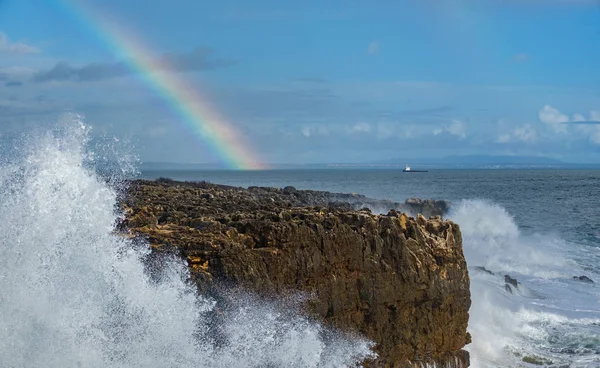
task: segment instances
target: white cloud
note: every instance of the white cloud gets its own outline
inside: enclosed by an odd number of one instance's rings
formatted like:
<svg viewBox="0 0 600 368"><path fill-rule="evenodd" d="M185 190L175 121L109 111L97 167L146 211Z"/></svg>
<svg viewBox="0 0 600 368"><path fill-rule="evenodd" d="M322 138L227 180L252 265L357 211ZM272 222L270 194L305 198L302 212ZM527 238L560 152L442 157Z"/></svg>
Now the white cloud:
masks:
<svg viewBox="0 0 600 368"><path fill-rule="evenodd" d="M439 135L445 132L458 137L462 139L466 138L467 125L463 122L459 120L453 120L450 124L440 128L435 129L433 132L434 135Z"/></svg>
<svg viewBox="0 0 600 368"><path fill-rule="evenodd" d="M558 124L567 122L571 121L567 115L563 114L557 109L549 105L546 105L539 111L538 116L540 121L546 124Z"/></svg>
<svg viewBox="0 0 600 368"><path fill-rule="evenodd" d="M531 124L524 124L523 126L511 127L507 119L500 119L497 123L500 134L496 139L495 142L504 144L518 141L526 143L535 143L538 137L538 133L535 129Z"/></svg>
<svg viewBox="0 0 600 368"><path fill-rule="evenodd" d="M379 52L379 42L377 41L372 41L368 46L367 51L368 53L373 54Z"/></svg>
<svg viewBox="0 0 600 368"><path fill-rule="evenodd" d="M580 113L574 113L571 118L561 112L557 109L549 105L545 105L539 112L539 120L544 123L552 127L555 132L566 133L570 125L574 128L574 131L584 135L594 144L600 144L600 124L585 124L588 122L596 122L600 121L600 112L591 110L589 119Z"/></svg>
<svg viewBox="0 0 600 368"><path fill-rule="evenodd" d="M522 127L516 128L514 132L514 134L515 138L521 141L528 143L533 143L536 141L537 137L537 133L533 127L529 124L526 124Z"/></svg>
<svg viewBox="0 0 600 368"><path fill-rule="evenodd" d="M9 38L5 34L0 32L0 52L14 53L21 54L27 54L38 53L40 50L32 46L26 44L22 42L11 42Z"/></svg>
<svg viewBox="0 0 600 368"><path fill-rule="evenodd" d="M600 112L598 111L590 111L590 120L595 121L600 121Z"/></svg>
<svg viewBox="0 0 600 368"><path fill-rule="evenodd" d="M313 133L313 128L309 127L302 127L301 130L302 134L306 137L310 137Z"/></svg>
<svg viewBox="0 0 600 368"><path fill-rule="evenodd" d="M367 123L363 122L359 122L355 124L355 125L348 129L348 132L351 133L367 133L371 132L371 126Z"/></svg>
<svg viewBox="0 0 600 368"><path fill-rule="evenodd" d="M600 145L600 125L587 125L575 124L576 130L581 133L587 136L592 143ZM596 111L591 111L589 119L586 119L583 115L579 114L574 114L572 121L576 122L581 121L600 121L600 112Z"/></svg>
<svg viewBox="0 0 600 368"><path fill-rule="evenodd" d="M549 105L545 105L538 113L538 117L541 122L551 127L555 132L566 133L567 131L567 126L563 124L570 121L569 117L561 112L557 109Z"/></svg>
<svg viewBox="0 0 600 368"><path fill-rule="evenodd" d="M457 120L454 120L451 125L447 129L450 134L457 136L461 138L466 138L466 131L467 127L465 123L461 121Z"/></svg>
<svg viewBox="0 0 600 368"><path fill-rule="evenodd" d="M301 127L301 134L305 136L306 137L310 137L318 134L319 135L324 135L329 134L329 129L324 126L320 125L318 126L305 126Z"/></svg>

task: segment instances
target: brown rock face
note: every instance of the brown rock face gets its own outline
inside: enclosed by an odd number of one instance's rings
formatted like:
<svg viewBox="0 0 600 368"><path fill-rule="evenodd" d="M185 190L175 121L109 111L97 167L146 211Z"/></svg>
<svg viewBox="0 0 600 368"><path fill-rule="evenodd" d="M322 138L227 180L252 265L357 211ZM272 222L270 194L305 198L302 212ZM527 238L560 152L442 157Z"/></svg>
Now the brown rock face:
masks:
<svg viewBox="0 0 600 368"><path fill-rule="evenodd" d="M466 331L470 304L469 279L458 225L437 217L427 219L420 215L415 219L394 210L385 215L375 215L367 210L357 211L342 203L308 207L300 199L303 191L256 188L248 190L201 183L135 181L123 201L126 217L121 225L137 235L145 236L155 250L176 249L187 259L193 279L201 290L209 290L216 281L244 287L264 295L301 291L314 295L305 306L312 315L342 330L360 332L376 343L377 360L364 363L372 367L416 367L423 363L436 363L444 367L468 367L468 353L461 349L471 340Z"/></svg>

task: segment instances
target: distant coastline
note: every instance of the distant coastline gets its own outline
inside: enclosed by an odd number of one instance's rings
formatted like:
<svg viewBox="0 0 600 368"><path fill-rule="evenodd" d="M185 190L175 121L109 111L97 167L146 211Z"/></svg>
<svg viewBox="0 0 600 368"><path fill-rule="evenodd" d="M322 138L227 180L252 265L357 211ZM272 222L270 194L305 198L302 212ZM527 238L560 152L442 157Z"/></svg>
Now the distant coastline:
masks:
<svg viewBox="0 0 600 368"><path fill-rule="evenodd" d="M463 157L457 156L439 159L401 159L385 162L341 163L305 163L301 164L287 163L277 163L268 165L270 170L307 170L330 169L395 169L402 170L407 163L425 170L504 170L587 169L593 170L600 169L600 163L574 163L544 158L539 158L503 156L467 156ZM175 171L232 170L217 163L191 163L169 162L141 162L140 171Z"/></svg>

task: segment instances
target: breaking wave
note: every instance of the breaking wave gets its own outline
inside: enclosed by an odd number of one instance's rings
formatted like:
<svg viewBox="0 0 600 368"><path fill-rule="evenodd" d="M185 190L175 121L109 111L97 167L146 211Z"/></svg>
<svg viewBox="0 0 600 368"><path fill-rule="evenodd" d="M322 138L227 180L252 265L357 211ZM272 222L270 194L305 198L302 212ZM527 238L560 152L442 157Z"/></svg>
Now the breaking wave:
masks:
<svg viewBox="0 0 600 368"><path fill-rule="evenodd" d="M448 217L459 224L462 230L464 250L469 266L471 281L472 303L469 326L473 342L465 348L471 352L472 366L476 368L499 367L528 367L541 365L551 367L600 367L600 291L597 284L587 284L572 278L576 275L585 275L595 280L600 280L600 271L586 266L590 259L600 260L600 249L566 241L553 234L523 234L512 217L502 206L483 200L464 200L454 207ZM506 286L505 274L519 281L517 288L511 285Z"/></svg>
<svg viewBox="0 0 600 368"><path fill-rule="evenodd" d="M186 265L178 259L166 259L160 270L149 270L145 261L150 249L114 233L118 192L113 185L119 180L107 180L96 173L96 163L110 155L122 159L122 155L106 150L96 154L89 149L89 130L76 115L67 115L53 130L35 133L31 138L22 140L10 159L0 163L0 326L0 359L5 367L310 367L332 367L355 366L372 355L370 342L356 337L343 336L297 313L281 308L277 304L248 296L238 296L217 314L218 302L206 296L199 295L189 282ZM129 160L124 158L117 166L115 179L130 171ZM220 333L216 338L215 325Z"/></svg>

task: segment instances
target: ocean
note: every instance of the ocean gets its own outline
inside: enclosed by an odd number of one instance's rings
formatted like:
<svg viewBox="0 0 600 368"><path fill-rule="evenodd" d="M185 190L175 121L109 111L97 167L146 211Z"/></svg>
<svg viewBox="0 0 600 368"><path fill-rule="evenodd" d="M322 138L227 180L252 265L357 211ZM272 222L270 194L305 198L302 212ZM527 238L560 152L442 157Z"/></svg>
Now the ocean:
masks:
<svg viewBox="0 0 600 368"><path fill-rule="evenodd" d="M14 367L352 367L370 355L370 342L356 336L342 335L273 302L266 302L245 294L229 307L229 317L220 328L221 340L215 340L210 319L217 301L198 293L187 281L187 266L179 259L165 259L160 269L147 269L148 245L115 234L114 227L120 216L116 203L124 180L137 175L135 161L112 143L101 146L90 143L88 127L78 121L69 121L52 130L31 132L0 158L0 366ZM361 193L371 197L401 201L410 197L445 199L453 202L448 217L461 225L465 254L470 268L472 299L469 327L474 342L466 347L471 353L473 367L527 367L534 363L557 367L600 367L600 270L599 171L466 171L433 170L427 173L405 173L389 170L333 170L264 171L142 172L142 178L168 177L184 180L202 180L245 187L255 185ZM520 284L511 294L505 289L504 274L516 278ZM593 285L572 278L581 274L597 281ZM482 266L495 274L478 271L476 266ZM103 176L97 173L101 161Z"/></svg>
<svg viewBox="0 0 600 368"><path fill-rule="evenodd" d="M447 217L460 225L463 235L463 244L471 279L472 302L469 327L474 342L466 347L471 354L473 368L544 366L558 367L600 367L600 170L432 170L426 173L404 173L399 170L322 169L317 170L233 171L150 171L141 173L144 178L168 177L179 180L200 180L243 187L254 186L284 187L290 185L297 188L363 194L372 198L402 201L412 197L451 200L451 210ZM512 293L506 290L504 277L507 273L521 284ZM586 276L597 282L592 284L574 280L572 276ZM483 272L475 267L484 267L495 275Z"/></svg>

